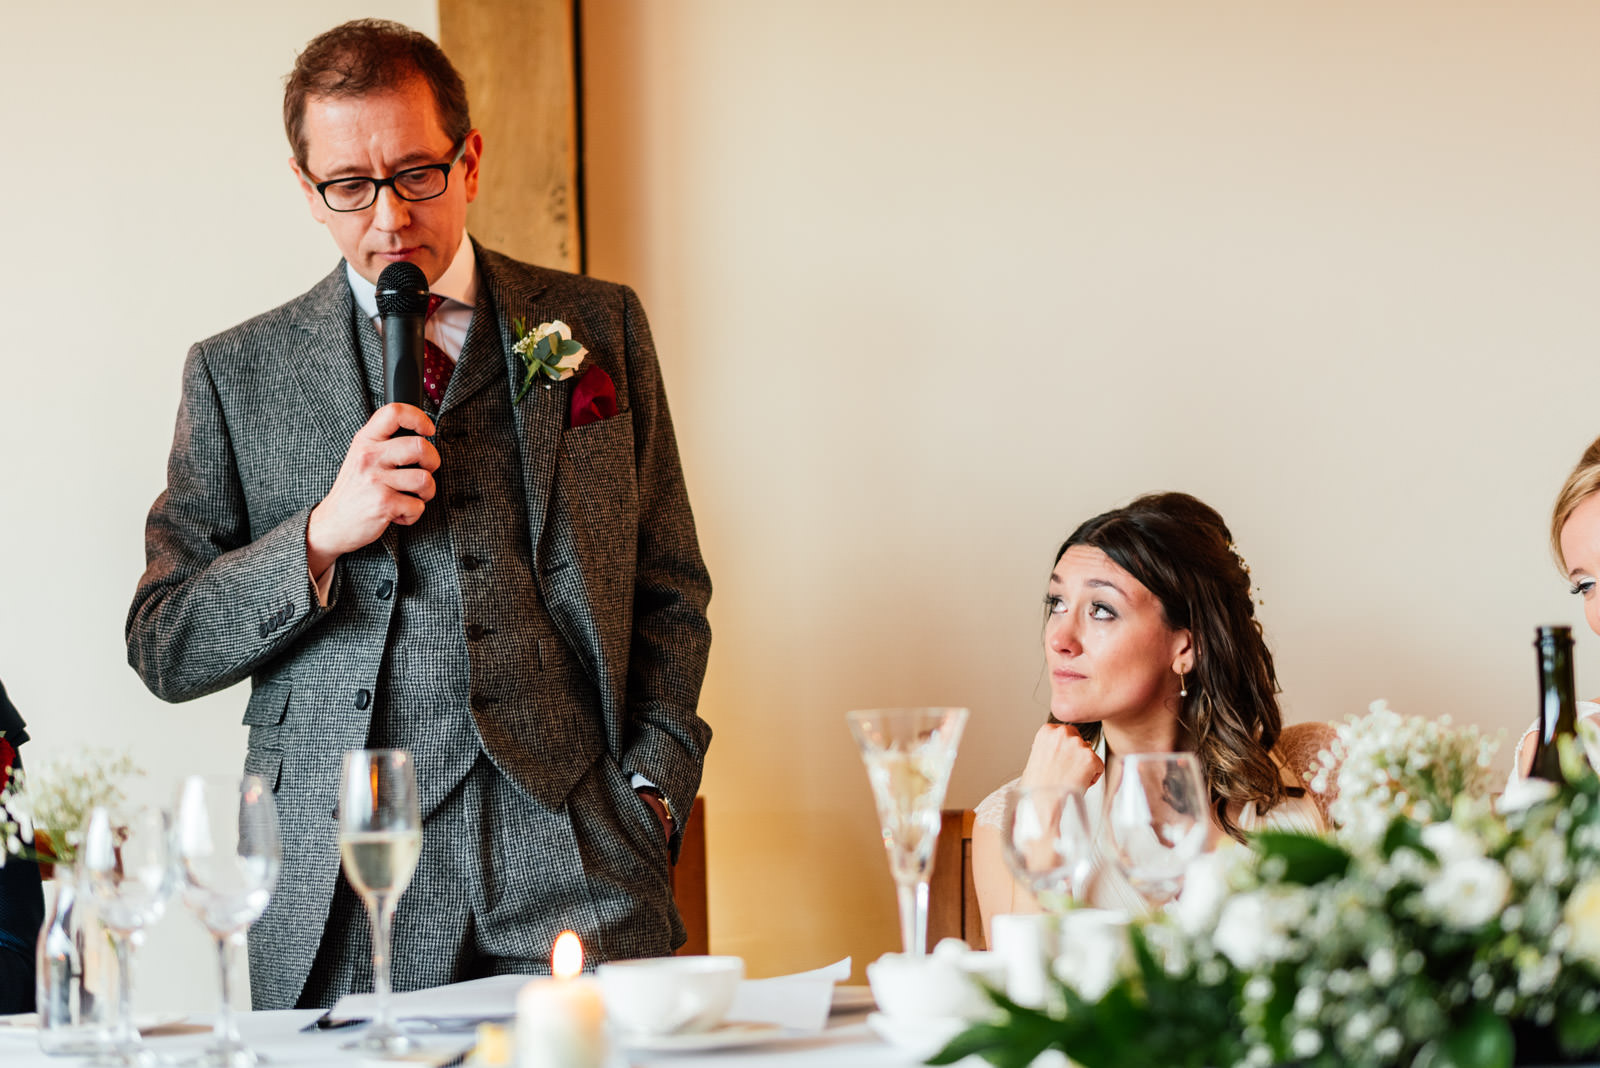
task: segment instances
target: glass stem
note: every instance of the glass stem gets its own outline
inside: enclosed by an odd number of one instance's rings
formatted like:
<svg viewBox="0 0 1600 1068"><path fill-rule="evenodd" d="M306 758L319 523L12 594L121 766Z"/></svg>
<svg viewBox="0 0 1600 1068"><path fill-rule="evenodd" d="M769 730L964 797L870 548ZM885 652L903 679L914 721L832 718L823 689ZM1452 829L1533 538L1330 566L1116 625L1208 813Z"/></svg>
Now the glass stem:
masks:
<svg viewBox="0 0 1600 1068"><path fill-rule="evenodd" d="M238 1035L231 1004L230 974L233 957L232 951L236 934L231 933L215 937L218 958L221 996L218 1011L213 1030L216 1048L231 1048L238 1044Z"/></svg>
<svg viewBox="0 0 1600 1068"><path fill-rule="evenodd" d="M390 1001L391 987L391 967L390 958L393 909L386 895L373 895L369 905L369 914L373 930L373 967L376 1010L371 1027L372 1031L386 1033L395 1030Z"/></svg>
<svg viewBox="0 0 1600 1068"><path fill-rule="evenodd" d="M131 993L131 956L130 935L118 932L112 934L118 970L118 1015L113 1044L115 1048L126 1050L138 1044L138 1033L133 1024Z"/></svg>
<svg viewBox="0 0 1600 1068"><path fill-rule="evenodd" d="M926 950L929 888L926 879L900 883L897 888L903 947L903 952L908 956L916 957L925 956Z"/></svg>

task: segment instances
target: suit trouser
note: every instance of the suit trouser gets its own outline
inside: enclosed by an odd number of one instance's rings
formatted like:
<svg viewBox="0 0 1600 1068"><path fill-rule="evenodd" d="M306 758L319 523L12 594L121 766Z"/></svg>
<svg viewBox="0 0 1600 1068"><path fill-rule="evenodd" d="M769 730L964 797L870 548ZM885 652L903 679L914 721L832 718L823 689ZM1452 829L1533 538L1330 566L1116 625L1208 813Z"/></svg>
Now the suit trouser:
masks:
<svg viewBox="0 0 1600 1068"><path fill-rule="evenodd" d="M535 803L481 754L470 772L424 821L422 854L408 889L400 899L393 927L391 978L395 991L419 989L495 974L549 974L551 946L561 930L574 929L583 941L587 967L605 960L670 954L683 937L670 894L667 847L656 817L608 755L600 758L556 811ZM371 930L365 908L340 872L323 935L298 1007L328 1007L345 994L373 989Z"/></svg>

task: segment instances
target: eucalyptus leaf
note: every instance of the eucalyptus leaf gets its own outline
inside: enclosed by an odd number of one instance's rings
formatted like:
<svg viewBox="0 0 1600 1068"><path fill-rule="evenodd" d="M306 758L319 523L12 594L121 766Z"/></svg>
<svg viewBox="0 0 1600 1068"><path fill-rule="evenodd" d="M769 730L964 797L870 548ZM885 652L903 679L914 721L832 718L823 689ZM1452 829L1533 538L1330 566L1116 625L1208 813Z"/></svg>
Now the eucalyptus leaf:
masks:
<svg viewBox="0 0 1600 1068"><path fill-rule="evenodd" d="M1309 886L1344 875L1348 870L1352 859L1350 854L1330 840L1308 835L1277 831L1262 831L1253 837L1252 844L1263 858L1278 858L1284 863L1284 881L1300 885Z"/></svg>

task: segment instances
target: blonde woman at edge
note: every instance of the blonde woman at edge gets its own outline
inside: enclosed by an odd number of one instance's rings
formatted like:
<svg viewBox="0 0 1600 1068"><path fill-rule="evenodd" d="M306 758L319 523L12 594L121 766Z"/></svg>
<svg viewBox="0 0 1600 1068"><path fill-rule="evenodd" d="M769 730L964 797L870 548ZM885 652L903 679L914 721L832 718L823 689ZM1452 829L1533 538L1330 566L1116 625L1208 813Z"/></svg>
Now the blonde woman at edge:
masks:
<svg viewBox="0 0 1600 1068"><path fill-rule="evenodd" d="M1560 490L1554 507L1550 532L1552 552L1559 568L1570 583L1570 593L1582 597L1586 620L1592 631L1600 635L1600 592L1595 588L1600 577L1600 438L1588 447ZM1532 763L1539 724L1536 719L1519 740L1512 780L1525 777ZM1600 714L1600 702L1580 701L1577 708L1580 719Z"/></svg>
<svg viewBox="0 0 1600 1068"><path fill-rule="evenodd" d="M1254 613L1250 576L1219 513L1186 493L1149 495L1083 523L1061 547L1048 583L1043 643L1050 683L1050 720L1037 731L1022 776L992 793L977 809L973 839L973 877L986 932L996 914L1040 911L1028 891L1016 885L1002 857L1004 793L1011 785L1064 784L1084 791L1097 845L1097 874L1090 882L1089 904L1135 912L1145 909L1135 890L1108 864L1100 819L1103 773L1111 756L1143 752L1194 751L1208 779L1215 835L1237 838L1264 827L1317 832L1326 828L1325 813L1305 789L1304 772L1333 732L1321 723L1283 730L1273 661Z"/></svg>

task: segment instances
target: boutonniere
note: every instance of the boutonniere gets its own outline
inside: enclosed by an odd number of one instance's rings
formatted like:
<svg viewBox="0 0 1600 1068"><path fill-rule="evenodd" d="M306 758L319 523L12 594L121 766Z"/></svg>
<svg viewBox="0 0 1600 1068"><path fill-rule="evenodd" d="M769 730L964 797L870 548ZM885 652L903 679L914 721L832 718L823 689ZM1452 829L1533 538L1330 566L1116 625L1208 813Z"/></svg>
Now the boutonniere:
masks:
<svg viewBox="0 0 1600 1068"><path fill-rule="evenodd" d="M523 320L517 318L513 323L517 338L512 349L521 359L527 371L514 401L520 403L537 378L543 377L550 381L562 381L574 375L588 351L582 344L572 339L571 329L561 320L542 323L529 332Z"/></svg>

